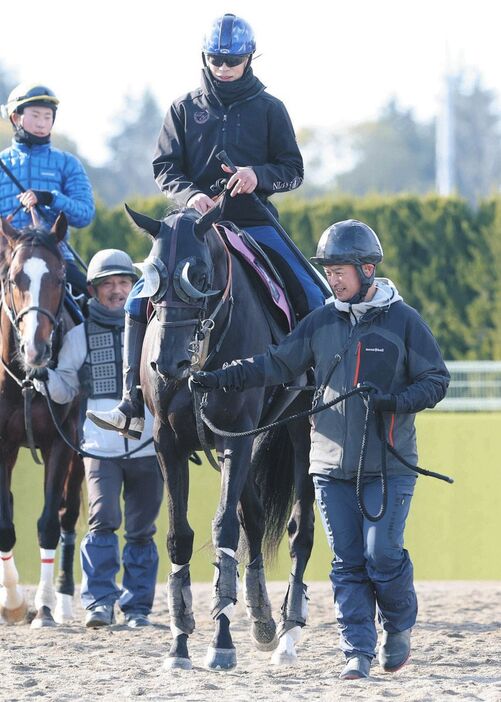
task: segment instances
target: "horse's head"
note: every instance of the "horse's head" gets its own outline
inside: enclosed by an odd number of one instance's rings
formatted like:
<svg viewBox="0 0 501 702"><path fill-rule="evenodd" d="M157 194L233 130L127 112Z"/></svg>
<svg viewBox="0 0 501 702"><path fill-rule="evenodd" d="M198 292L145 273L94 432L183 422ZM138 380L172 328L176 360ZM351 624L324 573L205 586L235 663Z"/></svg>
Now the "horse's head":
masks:
<svg viewBox="0 0 501 702"><path fill-rule="evenodd" d="M153 238L153 245L149 256L141 266L144 278L144 286L140 296L151 298L160 329L158 341L149 362L164 378L178 380L187 377L193 360L197 338L207 330L207 325L213 326L212 320L208 320L211 309L216 305L226 281L226 261L222 244L217 236L210 236L211 226L216 216L213 212L202 217L193 209L170 212L161 222L126 209L136 224Z"/></svg>
<svg viewBox="0 0 501 702"><path fill-rule="evenodd" d="M67 222L64 214L60 214L50 232L31 227L18 231L5 219L1 219L0 232L4 239L4 269L2 277L2 286L3 308L14 329L18 350L26 368L40 367L45 366L51 356L53 334L61 318L65 292L65 264L57 245L64 238L67 228Z"/></svg>

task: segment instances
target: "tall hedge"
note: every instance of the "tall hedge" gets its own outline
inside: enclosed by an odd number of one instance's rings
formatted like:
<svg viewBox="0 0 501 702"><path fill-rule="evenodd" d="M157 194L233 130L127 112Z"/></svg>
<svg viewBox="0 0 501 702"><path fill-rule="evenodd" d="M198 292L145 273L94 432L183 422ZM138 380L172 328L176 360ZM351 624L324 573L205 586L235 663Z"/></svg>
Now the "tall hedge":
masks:
<svg viewBox="0 0 501 702"><path fill-rule="evenodd" d="M349 218L361 219L373 227L381 239L385 254L384 261L378 269L378 274L391 278L407 302L418 309L430 325L447 359L501 359L501 198L484 201L476 211L463 200L455 198L404 196L352 198L328 197L308 201L289 195L278 199L281 222L307 257L313 255L320 233L333 222ZM74 234L73 244L83 258L88 260L98 249L113 247L126 249L134 260L143 260L150 248L148 237L140 234L129 222L122 207L110 210L98 204L96 218L91 226ZM129 202L130 207L160 219L167 210L166 200L162 196Z"/></svg>

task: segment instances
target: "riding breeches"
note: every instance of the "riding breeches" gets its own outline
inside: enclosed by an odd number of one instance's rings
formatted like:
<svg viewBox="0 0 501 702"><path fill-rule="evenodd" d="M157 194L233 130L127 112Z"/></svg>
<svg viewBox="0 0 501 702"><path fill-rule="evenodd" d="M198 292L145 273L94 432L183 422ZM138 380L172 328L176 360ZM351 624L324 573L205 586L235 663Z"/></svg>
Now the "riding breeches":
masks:
<svg viewBox="0 0 501 702"><path fill-rule="evenodd" d="M391 633L401 632L413 626L417 615L417 601L413 581L413 567L407 550L403 548L404 530L416 479L414 475L394 475L387 478L387 509L383 518L376 522L369 521L362 515L357 502L355 482L314 475L315 493L323 525L330 545L335 554L330 575L340 636L340 649L348 656L358 653L374 657L377 638L375 622L376 611L382 628ZM376 515L381 503L381 483L378 478L364 483L363 498L369 512Z"/></svg>

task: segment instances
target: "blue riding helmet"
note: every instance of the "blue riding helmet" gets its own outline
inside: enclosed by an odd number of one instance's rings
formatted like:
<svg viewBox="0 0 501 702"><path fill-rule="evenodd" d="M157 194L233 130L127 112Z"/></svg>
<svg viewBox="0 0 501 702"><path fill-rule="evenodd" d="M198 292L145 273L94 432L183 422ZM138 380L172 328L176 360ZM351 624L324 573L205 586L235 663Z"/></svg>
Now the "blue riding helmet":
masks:
<svg viewBox="0 0 501 702"><path fill-rule="evenodd" d="M214 21L210 30L205 36L203 44L203 52L207 54L224 54L240 56L254 53L256 49L256 45L253 31L250 25L243 19L233 14L228 13L223 16L218 18Z"/></svg>

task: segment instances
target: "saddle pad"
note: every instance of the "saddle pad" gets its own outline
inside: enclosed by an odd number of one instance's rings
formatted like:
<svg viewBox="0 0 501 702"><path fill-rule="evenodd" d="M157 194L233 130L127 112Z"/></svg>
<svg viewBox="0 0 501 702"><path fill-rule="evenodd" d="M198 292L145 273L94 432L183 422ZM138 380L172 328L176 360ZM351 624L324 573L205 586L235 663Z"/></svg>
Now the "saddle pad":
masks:
<svg viewBox="0 0 501 702"><path fill-rule="evenodd" d="M293 314L289 305L283 288L265 262L250 246L242 232L235 231L219 223L218 230L222 231L226 240L230 246L248 265L263 283L273 303L283 314L287 321L289 332L293 327ZM249 234L245 232L245 237L252 238Z"/></svg>

